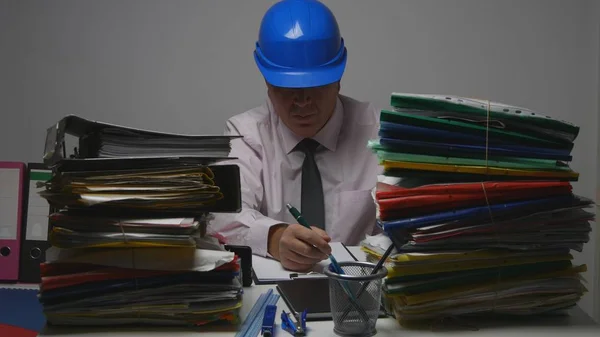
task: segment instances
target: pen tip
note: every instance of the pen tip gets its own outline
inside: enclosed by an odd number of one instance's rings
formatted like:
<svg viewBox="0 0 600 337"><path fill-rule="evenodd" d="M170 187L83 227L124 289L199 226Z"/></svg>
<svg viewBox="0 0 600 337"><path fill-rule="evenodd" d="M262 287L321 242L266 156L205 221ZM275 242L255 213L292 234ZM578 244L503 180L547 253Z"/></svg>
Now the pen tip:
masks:
<svg viewBox="0 0 600 337"><path fill-rule="evenodd" d="M287 205L286 203L286 207L289 209L293 208L292 207L289 203Z"/></svg>

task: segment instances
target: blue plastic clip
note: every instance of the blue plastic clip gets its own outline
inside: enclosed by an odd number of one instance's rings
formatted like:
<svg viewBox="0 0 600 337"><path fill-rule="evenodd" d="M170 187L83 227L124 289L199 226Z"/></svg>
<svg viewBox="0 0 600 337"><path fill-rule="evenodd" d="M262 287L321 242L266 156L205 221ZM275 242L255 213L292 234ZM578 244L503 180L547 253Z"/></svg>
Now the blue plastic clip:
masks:
<svg viewBox="0 0 600 337"><path fill-rule="evenodd" d="M306 320L307 310L304 310L300 316L295 323L290 317L291 313L287 313L283 310L281 316L282 321L281 325L282 329L288 332L294 336L306 336Z"/></svg>
<svg viewBox="0 0 600 337"><path fill-rule="evenodd" d="M266 337L270 337L274 336L274 323L277 309L277 305L267 305L265 309L262 325L261 334Z"/></svg>

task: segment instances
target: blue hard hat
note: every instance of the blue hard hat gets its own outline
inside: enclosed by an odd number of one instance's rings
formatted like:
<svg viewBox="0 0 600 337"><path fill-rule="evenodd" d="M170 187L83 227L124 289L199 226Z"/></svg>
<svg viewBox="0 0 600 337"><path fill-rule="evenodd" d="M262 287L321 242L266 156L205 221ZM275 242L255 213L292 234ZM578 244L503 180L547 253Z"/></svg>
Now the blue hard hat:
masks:
<svg viewBox="0 0 600 337"><path fill-rule="evenodd" d="M291 88L299 88L320 86L339 81L344 73L347 57L347 52L336 20L332 12L321 2L314 0L284 0L275 4L267 11L262 20L259 31L259 35L254 55L257 66L267 82L275 86Z"/></svg>

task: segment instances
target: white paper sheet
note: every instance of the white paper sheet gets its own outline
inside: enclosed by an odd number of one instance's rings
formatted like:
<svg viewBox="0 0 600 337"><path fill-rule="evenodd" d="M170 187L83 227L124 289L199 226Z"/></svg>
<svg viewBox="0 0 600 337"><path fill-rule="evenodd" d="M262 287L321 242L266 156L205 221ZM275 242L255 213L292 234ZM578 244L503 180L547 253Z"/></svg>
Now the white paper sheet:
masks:
<svg viewBox="0 0 600 337"><path fill-rule="evenodd" d="M46 261L49 263L85 263L124 268L130 268L154 270L177 271L183 270L196 271L209 271L232 261L235 255L233 252L225 251L218 251L190 248L138 248L85 250L69 249L62 249L55 247L51 247L46 252Z"/></svg>
<svg viewBox="0 0 600 337"><path fill-rule="evenodd" d="M254 255L252 260L254 276L262 283L270 283L280 281L290 280L294 278L319 277L327 277L323 274L323 270L329 266L331 260L327 259L322 261L313 268L312 271L305 273L299 273L287 270L282 267L279 261L269 258ZM341 242L336 242L334 243L330 243L332 250L332 254L339 263L347 261L356 261Z"/></svg>

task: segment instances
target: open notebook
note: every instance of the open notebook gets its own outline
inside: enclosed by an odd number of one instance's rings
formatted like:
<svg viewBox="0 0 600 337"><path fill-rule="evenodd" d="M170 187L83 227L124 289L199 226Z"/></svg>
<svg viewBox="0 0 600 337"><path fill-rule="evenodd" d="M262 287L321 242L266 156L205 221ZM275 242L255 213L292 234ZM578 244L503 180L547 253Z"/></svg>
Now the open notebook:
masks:
<svg viewBox="0 0 600 337"><path fill-rule="evenodd" d="M326 278L322 271L330 265L330 260L328 259L322 261L318 264L309 272L303 273L299 273L286 270L282 267L279 261L271 258L254 255L252 260L254 281L257 284L272 284L281 281L292 280L298 278ZM352 253L340 242L336 242L334 243L330 243L333 255L339 263L346 261L356 261L356 259Z"/></svg>

